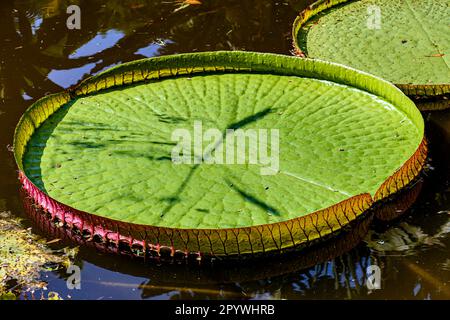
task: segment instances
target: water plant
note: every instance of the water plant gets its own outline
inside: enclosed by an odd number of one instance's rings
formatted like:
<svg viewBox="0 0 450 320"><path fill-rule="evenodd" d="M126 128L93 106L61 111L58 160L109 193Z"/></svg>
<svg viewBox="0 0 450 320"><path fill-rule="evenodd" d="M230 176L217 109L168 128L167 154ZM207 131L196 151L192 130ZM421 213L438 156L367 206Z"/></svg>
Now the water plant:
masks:
<svg viewBox="0 0 450 320"><path fill-rule="evenodd" d="M427 151L422 117L412 101L393 85L379 78L333 63L279 55L245 52L210 52L169 56L140 60L118 66L90 78L74 89L45 97L35 103L25 112L16 129L14 151L23 188L52 218L92 238L99 237L117 245L125 244L148 251L219 256L231 256L282 251L303 246L328 238L365 213L374 205L403 188L417 177L425 163ZM200 163L173 163L171 156L175 142L170 138L176 129L190 130L199 119L205 128L234 129L279 129L279 169L271 175L260 175L260 165L249 163L204 165ZM247 144L246 153L258 152ZM214 145L226 144L227 134L220 143Z"/></svg>
<svg viewBox="0 0 450 320"><path fill-rule="evenodd" d="M377 75L394 83L406 94L417 99L425 109L440 109L450 107L449 47L450 35L446 21L450 13L450 4L446 1L427 0L423 1L411 0L403 1L381 0L361 0L357 1L341 0L319 0L300 13L294 23L292 33L296 54L340 63Z"/></svg>
<svg viewBox="0 0 450 320"><path fill-rule="evenodd" d="M53 251L47 246L44 240L31 233L31 230L24 228L20 219L14 217L8 212L0 212L0 300L5 299L15 299L20 295L26 292L40 291L47 286L46 282L41 279L41 273L45 271L66 267L69 265L71 257L66 253Z"/></svg>

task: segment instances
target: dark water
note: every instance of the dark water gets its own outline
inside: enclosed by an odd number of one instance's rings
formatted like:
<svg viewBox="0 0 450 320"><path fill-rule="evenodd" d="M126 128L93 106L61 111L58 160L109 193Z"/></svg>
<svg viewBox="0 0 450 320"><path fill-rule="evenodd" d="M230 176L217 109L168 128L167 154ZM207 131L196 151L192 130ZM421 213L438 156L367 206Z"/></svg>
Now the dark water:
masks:
<svg viewBox="0 0 450 320"><path fill-rule="evenodd" d="M67 274L62 270L41 275L49 284L48 289L60 293L63 298L82 299L174 299L182 298L243 299L325 299L329 298L348 299L450 299L450 216L449 212L450 204L450 111L423 115L427 118L427 134L430 141L431 159L420 194L414 204L399 218L389 223L376 223L371 226L366 241L359 241L367 224L356 228L358 235L349 234L330 246L293 257L280 257L242 264L233 264L226 267L152 261L148 262L108 254L86 247L81 248L76 262L81 268L81 290L68 290L66 284ZM25 218L25 226L32 226L34 232L54 238L39 222L34 222L25 215L19 189L14 161L8 146L12 144L13 131L21 114L35 99L77 84L90 73L96 73L110 66L139 58L176 53L215 50L246 50L290 54L291 46L290 31L295 15L311 1L227 0L202 0L200 4L185 6L179 1L121 1L79 0L82 17L80 30L68 30L66 26L66 8L72 2L61 0L31 0L9 1L1 0L0 6L0 211L8 211ZM369 291L366 286L366 267L377 264L381 270L381 289Z"/></svg>

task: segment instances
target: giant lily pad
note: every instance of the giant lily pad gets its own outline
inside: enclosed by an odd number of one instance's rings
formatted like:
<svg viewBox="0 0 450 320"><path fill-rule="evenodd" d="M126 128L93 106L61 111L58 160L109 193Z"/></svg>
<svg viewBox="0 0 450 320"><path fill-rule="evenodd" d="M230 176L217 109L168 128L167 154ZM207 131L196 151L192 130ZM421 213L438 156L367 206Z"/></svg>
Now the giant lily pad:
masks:
<svg viewBox="0 0 450 320"><path fill-rule="evenodd" d="M293 39L298 54L344 64L377 75L394 83L408 95L424 98L444 97L450 93L450 35L448 23L450 12L450 5L448 1L425 0L361 0L357 1L339 0L328 0L315 2L298 16L293 26ZM447 99L437 104L426 103L428 107L442 108L444 104L449 106Z"/></svg>
<svg viewBox="0 0 450 320"><path fill-rule="evenodd" d="M41 272L46 270L45 265L55 265L55 270L63 267L67 267L71 263L70 259L72 255L76 253L76 249L71 252L67 251L64 255L51 250L42 239L40 239L29 230L25 229L19 218L14 218L10 212L0 212L0 300L7 299L15 299L16 295L20 295L26 291L33 290L39 290L48 285L41 280ZM10 290L15 291L12 294Z"/></svg>
<svg viewBox="0 0 450 320"><path fill-rule="evenodd" d="M86 233L119 243L124 242L157 251L162 247L188 252L198 252L220 256L281 250L294 247L332 235L364 213L375 203L404 187L419 174L426 157L423 119L414 104L396 87L376 77L327 62L277 55L242 52L216 52L168 56L136 61L113 68L87 80L74 90L46 97L32 105L23 116L16 130L14 148L23 186L35 201L57 219ZM228 142L227 129L279 130L279 166L262 175L263 163L252 163L245 158L242 164L174 163L172 155L175 143L172 134L178 128L190 133L199 121L205 129L216 128L224 135L214 150ZM268 140L266 145L245 144L246 155L268 146L270 153L275 140ZM194 147L193 159L201 159L203 153Z"/></svg>

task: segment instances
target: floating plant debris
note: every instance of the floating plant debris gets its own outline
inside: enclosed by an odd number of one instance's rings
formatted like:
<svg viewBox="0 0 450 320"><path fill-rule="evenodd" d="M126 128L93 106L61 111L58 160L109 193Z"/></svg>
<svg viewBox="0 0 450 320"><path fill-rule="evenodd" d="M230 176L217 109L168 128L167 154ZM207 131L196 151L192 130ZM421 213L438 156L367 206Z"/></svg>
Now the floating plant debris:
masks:
<svg viewBox="0 0 450 320"><path fill-rule="evenodd" d="M339 63L363 70L393 82L409 96L420 98L432 98L422 106L427 109L439 109L450 106L448 98L450 93L450 34L447 23L450 12L450 5L449 1L419 0L394 1L390 0L361 0L357 1L339 0L321 0L311 5L298 16L293 27L293 38L297 54ZM440 97L438 102L435 97Z"/></svg>

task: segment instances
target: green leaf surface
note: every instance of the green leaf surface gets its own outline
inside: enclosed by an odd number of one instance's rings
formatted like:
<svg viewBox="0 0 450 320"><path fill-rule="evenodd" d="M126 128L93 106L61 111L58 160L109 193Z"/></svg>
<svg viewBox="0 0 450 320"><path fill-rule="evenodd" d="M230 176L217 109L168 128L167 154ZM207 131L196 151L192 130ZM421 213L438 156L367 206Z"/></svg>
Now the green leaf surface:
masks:
<svg viewBox="0 0 450 320"><path fill-rule="evenodd" d="M34 184L53 198L76 209L121 221L147 225L184 228L225 228L251 226L285 221L323 209L362 193L375 194L382 184L414 154L423 138L423 123L419 113L397 89L380 80L322 62L316 62L290 57L244 53L218 53L167 58L176 65L192 59L247 59L251 61L264 59L262 66L274 73L248 71L206 72L153 80L109 89L78 97L65 104L38 127L28 143L23 158L24 171ZM201 121L204 129L217 128L223 133L228 128L279 130L279 171L272 175L261 175L259 164L174 164L171 160L171 153L175 143L171 138L174 129L193 130L194 121ZM385 86L386 97L381 97L360 88L341 83L344 71L369 84L372 79L374 88ZM304 67L308 63L319 74L332 73L337 82L303 76L286 71ZM131 64L102 74L86 83L102 83L103 78L137 66ZM154 66L164 58L137 63L144 70L143 64ZM246 144L247 153L256 151Z"/></svg>
<svg viewBox="0 0 450 320"><path fill-rule="evenodd" d="M420 95L440 95L450 92L450 27L449 23L450 11L450 2L438 0L370 0L350 1L334 0L317 2L315 11L306 23L297 23L294 27L294 37L298 46L309 58L317 58L347 65L374 74L399 85L407 94ZM325 10L331 3L336 5L330 9ZM425 91L421 91L420 87L428 87Z"/></svg>

